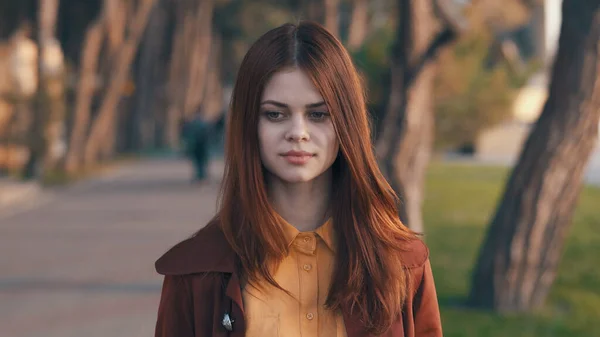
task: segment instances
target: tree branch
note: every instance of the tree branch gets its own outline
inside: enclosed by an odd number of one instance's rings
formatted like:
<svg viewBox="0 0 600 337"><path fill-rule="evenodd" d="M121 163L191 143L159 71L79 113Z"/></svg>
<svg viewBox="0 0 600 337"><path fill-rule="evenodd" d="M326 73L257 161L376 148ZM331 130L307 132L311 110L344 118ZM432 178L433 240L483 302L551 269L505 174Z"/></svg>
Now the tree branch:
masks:
<svg viewBox="0 0 600 337"><path fill-rule="evenodd" d="M437 52L444 46L448 44L456 39L458 35L454 30L447 26L445 29L438 33L421 57L418 58L417 62L412 66L408 70L404 79L404 86L409 87L420 72L430 60L434 59Z"/></svg>

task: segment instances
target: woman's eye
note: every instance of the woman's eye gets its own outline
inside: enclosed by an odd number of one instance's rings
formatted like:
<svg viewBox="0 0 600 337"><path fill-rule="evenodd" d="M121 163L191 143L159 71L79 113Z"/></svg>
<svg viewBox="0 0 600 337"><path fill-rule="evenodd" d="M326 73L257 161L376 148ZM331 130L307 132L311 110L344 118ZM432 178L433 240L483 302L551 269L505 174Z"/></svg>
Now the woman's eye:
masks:
<svg viewBox="0 0 600 337"><path fill-rule="evenodd" d="M267 118L273 120L281 119L283 116L284 115L280 112L272 111L267 111L264 113Z"/></svg>
<svg viewBox="0 0 600 337"><path fill-rule="evenodd" d="M325 112L320 112L316 111L310 113L310 117L311 119L320 120L324 119L329 116L329 113Z"/></svg>

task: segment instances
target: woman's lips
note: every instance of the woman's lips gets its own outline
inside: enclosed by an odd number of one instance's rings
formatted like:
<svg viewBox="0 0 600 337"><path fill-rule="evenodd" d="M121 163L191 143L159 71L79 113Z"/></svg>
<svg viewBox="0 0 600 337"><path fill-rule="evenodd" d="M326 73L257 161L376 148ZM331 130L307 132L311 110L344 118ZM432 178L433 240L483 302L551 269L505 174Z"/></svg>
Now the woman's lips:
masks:
<svg viewBox="0 0 600 337"><path fill-rule="evenodd" d="M308 152L302 151L288 151L282 155L287 162L291 164L298 165L303 165L307 163L314 155L314 154Z"/></svg>

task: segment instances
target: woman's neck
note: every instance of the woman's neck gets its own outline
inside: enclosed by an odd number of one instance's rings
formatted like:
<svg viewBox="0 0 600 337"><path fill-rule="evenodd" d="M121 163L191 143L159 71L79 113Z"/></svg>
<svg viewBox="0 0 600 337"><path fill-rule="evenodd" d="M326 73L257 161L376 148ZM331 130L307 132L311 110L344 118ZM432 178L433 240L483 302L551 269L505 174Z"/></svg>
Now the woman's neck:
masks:
<svg viewBox="0 0 600 337"><path fill-rule="evenodd" d="M331 170L329 170L309 182L291 184L283 181L274 176L269 177L268 186L268 191L270 200L275 210L289 223L295 227L301 232L314 230L322 225L327 218L330 205L331 189L332 189L331 178Z"/></svg>

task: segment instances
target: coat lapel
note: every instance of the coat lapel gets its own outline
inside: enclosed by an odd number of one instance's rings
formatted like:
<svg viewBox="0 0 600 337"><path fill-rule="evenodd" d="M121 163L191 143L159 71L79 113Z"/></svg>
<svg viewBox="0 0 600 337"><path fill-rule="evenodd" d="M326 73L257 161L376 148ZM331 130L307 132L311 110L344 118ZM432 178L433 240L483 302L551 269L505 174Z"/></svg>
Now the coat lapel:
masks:
<svg viewBox="0 0 600 337"><path fill-rule="evenodd" d="M242 292L239 277L236 272L232 273L227 286L226 291L226 295L240 310L241 314L244 314L243 305Z"/></svg>
<svg viewBox="0 0 600 337"><path fill-rule="evenodd" d="M234 321L233 326L233 330L230 336L233 337L241 337L245 336L246 325L245 322L243 304L242 292L239 277L236 272L233 272L230 277L227 286L225 296L225 301L228 303L224 303L226 308L230 308L230 315Z"/></svg>

